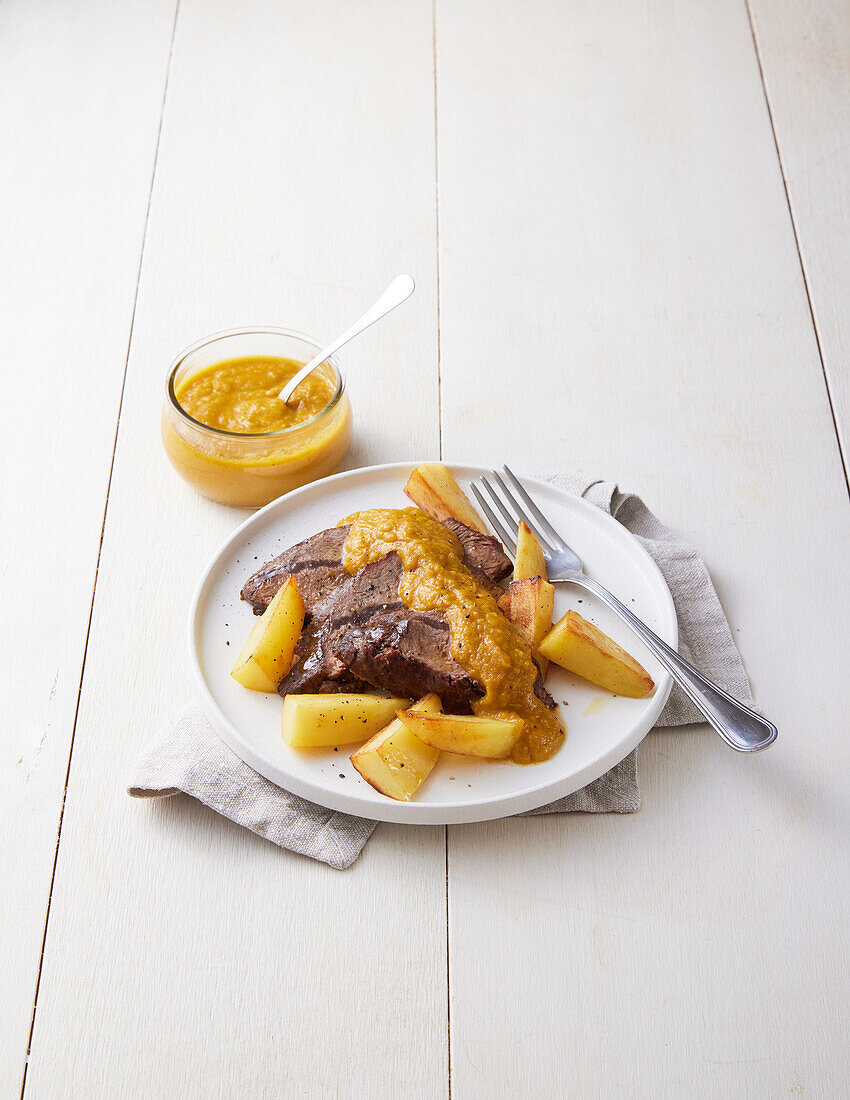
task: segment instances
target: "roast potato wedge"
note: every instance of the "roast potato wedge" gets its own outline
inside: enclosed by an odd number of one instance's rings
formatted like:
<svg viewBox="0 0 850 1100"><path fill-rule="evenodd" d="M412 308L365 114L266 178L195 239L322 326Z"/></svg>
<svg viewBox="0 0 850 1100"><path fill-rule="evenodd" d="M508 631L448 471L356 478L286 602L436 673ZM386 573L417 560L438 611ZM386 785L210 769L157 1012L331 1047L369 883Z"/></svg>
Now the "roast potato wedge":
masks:
<svg viewBox="0 0 850 1100"><path fill-rule="evenodd" d="M433 769L440 755L439 750L428 745L408 729L399 719L395 719L350 756L351 763L363 778L380 793L399 801L409 801ZM441 711L441 701L436 694L428 694L409 709L416 713L434 713Z"/></svg>
<svg viewBox="0 0 850 1100"><path fill-rule="evenodd" d="M498 600L498 605L523 639L530 647L538 662L542 676L545 678L548 665L546 658L539 654L540 643L551 629L554 603L554 588L544 577L537 575L533 577L512 582L505 594Z"/></svg>
<svg viewBox="0 0 850 1100"><path fill-rule="evenodd" d="M519 581L535 577L541 577L547 579L546 565L542 549L536 536L524 521L520 520L518 524L517 541L513 579Z"/></svg>
<svg viewBox="0 0 850 1100"><path fill-rule="evenodd" d="M636 659L598 628L570 609L540 643L540 651L545 657L566 669L618 695L641 699L655 687L652 678Z"/></svg>
<svg viewBox="0 0 850 1100"><path fill-rule="evenodd" d="M436 749L465 755L495 759L503 759L509 756L522 731L523 723L521 719L505 720L479 716L462 716L418 713L414 710L400 710L397 716L406 727L421 740Z"/></svg>
<svg viewBox="0 0 850 1100"><path fill-rule="evenodd" d="M305 616L305 607L294 577L290 576L275 595L261 617L255 624L231 671L232 677L243 686L254 691L273 693L291 668L296 644L300 636Z"/></svg>
<svg viewBox="0 0 850 1100"><path fill-rule="evenodd" d="M281 725L283 738L291 747L300 748L331 747L368 739L390 722L400 707L409 706L409 700L364 694L290 694L285 697Z"/></svg>
<svg viewBox="0 0 850 1100"><path fill-rule="evenodd" d="M405 486L404 492L419 508L438 521L450 518L457 519L467 526L484 534L490 534L483 520L464 493L446 466L440 463L425 463L413 470Z"/></svg>

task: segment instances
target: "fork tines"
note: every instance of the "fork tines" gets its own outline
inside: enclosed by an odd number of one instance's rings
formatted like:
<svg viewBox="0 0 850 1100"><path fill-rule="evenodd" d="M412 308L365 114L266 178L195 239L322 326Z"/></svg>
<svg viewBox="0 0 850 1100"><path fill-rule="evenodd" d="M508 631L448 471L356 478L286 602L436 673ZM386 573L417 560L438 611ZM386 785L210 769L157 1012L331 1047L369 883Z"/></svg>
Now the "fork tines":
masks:
<svg viewBox="0 0 850 1100"><path fill-rule="evenodd" d="M486 491L502 518L500 519L476 483L471 484L472 492L493 528L512 553L516 554L516 534L520 520L526 523L539 540L544 556L547 560L565 545L562 540L510 469L506 465L502 468L508 483L495 469L490 476L498 490L485 475L478 479L480 484Z"/></svg>

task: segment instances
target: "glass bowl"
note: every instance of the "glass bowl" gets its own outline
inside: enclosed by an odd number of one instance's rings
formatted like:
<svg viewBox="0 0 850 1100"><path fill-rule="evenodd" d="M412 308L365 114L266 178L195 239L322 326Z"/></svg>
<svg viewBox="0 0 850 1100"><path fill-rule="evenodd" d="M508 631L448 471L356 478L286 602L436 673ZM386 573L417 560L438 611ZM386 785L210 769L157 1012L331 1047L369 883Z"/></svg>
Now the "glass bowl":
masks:
<svg viewBox="0 0 850 1100"><path fill-rule="evenodd" d="M220 361L253 356L275 356L305 363L323 347L311 337L292 330L273 328L246 328L217 333L200 340L183 351L169 368L161 424L162 438L169 460L180 475L208 498L230 505L261 506L300 486L336 472L347 452L351 437L351 409L337 359L332 356L317 369L333 386L333 394L323 409L309 420L271 432L245 434L209 427L192 418L180 405L175 394L184 382L198 372Z"/></svg>

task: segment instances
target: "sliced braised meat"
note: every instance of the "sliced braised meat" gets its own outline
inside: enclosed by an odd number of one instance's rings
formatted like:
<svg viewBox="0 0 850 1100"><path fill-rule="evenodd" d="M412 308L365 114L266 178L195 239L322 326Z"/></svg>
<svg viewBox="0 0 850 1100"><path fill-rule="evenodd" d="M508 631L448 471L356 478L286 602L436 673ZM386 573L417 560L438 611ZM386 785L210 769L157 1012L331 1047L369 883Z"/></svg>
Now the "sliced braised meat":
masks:
<svg viewBox="0 0 850 1100"><path fill-rule="evenodd" d="M404 611L376 616L371 625L348 629L336 644L335 652L354 674L393 694L415 699L431 692L437 693L447 709L464 707L484 694L484 687L460 667L451 656L451 635L448 623L437 615Z"/></svg>
<svg viewBox="0 0 850 1100"><path fill-rule="evenodd" d="M545 686L544 680L537 661L532 658L537 669L537 677L533 687L535 695L551 710L556 706L555 701Z"/></svg>
<svg viewBox="0 0 850 1100"><path fill-rule="evenodd" d="M321 641L323 622L315 617L304 630L296 646L292 667L279 686L279 692L282 696L292 694L355 690L351 685L355 679L342 662L334 659L330 651L322 646Z"/></svg>
<svg viewBox="0 0 850 1100"><path fill-rule="evenodd" d="M280 685L280 694L326 691L355 691L371 686L413 699L434 691L449 709L464 709L484 694L484 686L463 670L451 655L451 632L446 618L436 613L419 612L405 608L398 594L402 560L393 552L363 568L354 577L346 573L341 561L349 526L324 530L283 552L267 563L245 583L241 595L261 615L288 575L295 576L307 613L305 628L297 645L293 667ZM452 519L443 522L460 539L464 562L482 584L491 588L509 573L512 565L497 540ZM548 702L548 694L540 681L541 698Z"/></svg>
<svg viewBox="0 0 850 1100"><path fill-rule="evenodd" d="M295 575L309 620L319 602L349 577L341 563L344 544L350 528L346 525L322 531L290 548L262 566L245 584L241 592L242 598L252 604L255 614L262 614L288 575ZM459 538L463 551L463 561L482 583L490 587L507 576L511 569L510 561L495 538L477 532L457 520L449 519L442 522Z"/></svg>
<svg viewBox="0 0 850 1100"><path fill-rule="evenodd" d="M315 607L348 578L341 561L344 544L349 531L348 525L325 530L293 546L262 566L245 584L241 591L241 598L252 604L255 614L262 614L289 574L295 576L309 618Z"/></svg>
<svg viewBox="0 0 850 1100"><path fill-rule="evenodd" d="M441 522L457 536L463 549L463 561L474 575L488 587L496 584L507 576L512 571L512 565L498 540L492 536L480 533L457 520L449 518Z"/></svg>
<svg viewBox="0 0 850 1100"><path fill-rule="evenodd" d="M353 677L394 694L417 698L432 691L438 693L447 708L464 707L484 693L483 685L468 674L451 656L451 635L448 623L441 615L406 609L397 593L403 565L396 553L391 553L363 568L316 606L312 623L299 642L293 667L280 686L279 693L310 692L338 684L340 690L351 690L343 685Z"/></svg>
<svg viewBox="0 0 850 1100"><path fill-rule="evenodd" d="M366 585L357 581L365 570L361 570L356 576L346 574L343 583L332 589L324 599L315 604L310 622L306 625L296 646L292 668L279 686L279 693L283 696L293 693L357 690L350 686L356 679L342 660L334 654L333 645L337 632L353 619L356 611L363 617L377 615L389 602L401 604L397 593L398 576L387 575L379 589L377 582L382 574L373 572L371 581ZM354 601L366 599L366 603L359 609Z"/></svg>

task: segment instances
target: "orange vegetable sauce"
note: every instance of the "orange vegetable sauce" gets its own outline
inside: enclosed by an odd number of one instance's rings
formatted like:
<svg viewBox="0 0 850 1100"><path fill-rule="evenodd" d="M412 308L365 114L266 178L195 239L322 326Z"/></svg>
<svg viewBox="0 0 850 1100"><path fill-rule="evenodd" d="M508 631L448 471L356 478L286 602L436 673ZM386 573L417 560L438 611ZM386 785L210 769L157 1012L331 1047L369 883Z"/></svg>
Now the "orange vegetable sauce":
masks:
<svg viewBox="0 0 850 1100"><path fill-rule="evenodd" d="M178 403L192 417L208 427L241 434L254 434L279 431L310 419L322 410L333 396L334 386L330 378L314 370L298 387L290 405L279 400L278 393L303 364L290 359L265 356L233 359L213 364L182 382L175 390Z"/></svg>
<svg viewBox="0 0 850 1100"><path fill-rule="evenodd" d="M507 719L521 718L525 726L511 756L516 763L532 763L549 759L562 745L566 736L555 711L548 708L533 692L538 673L529 649L488 592L463 564L461 544L451 531L417 508L375 509L359 512L341 522L352 525L345 544L343 562L347 571L351 573L395 550L404 565L399 591L403 604L414 610L440 612L451 627L452 656L463 669L485 686L485 696L471 705L475 714Z"/></svg>
<svg viewBox="0 0 850 1100"><path fill-rule="evenodd" d="M338 385L336 373L325 363L299 384L290 407L276 395L303 364L292 359L269 356L251 356L216 362L174 382L174 399L190 421L167 404L162 417L162 437L169 458L179 473L205 495L223 503L254 506L265 504L290 490L335 472L345 456L351 439L351 418L349 400Z"/></svg>

